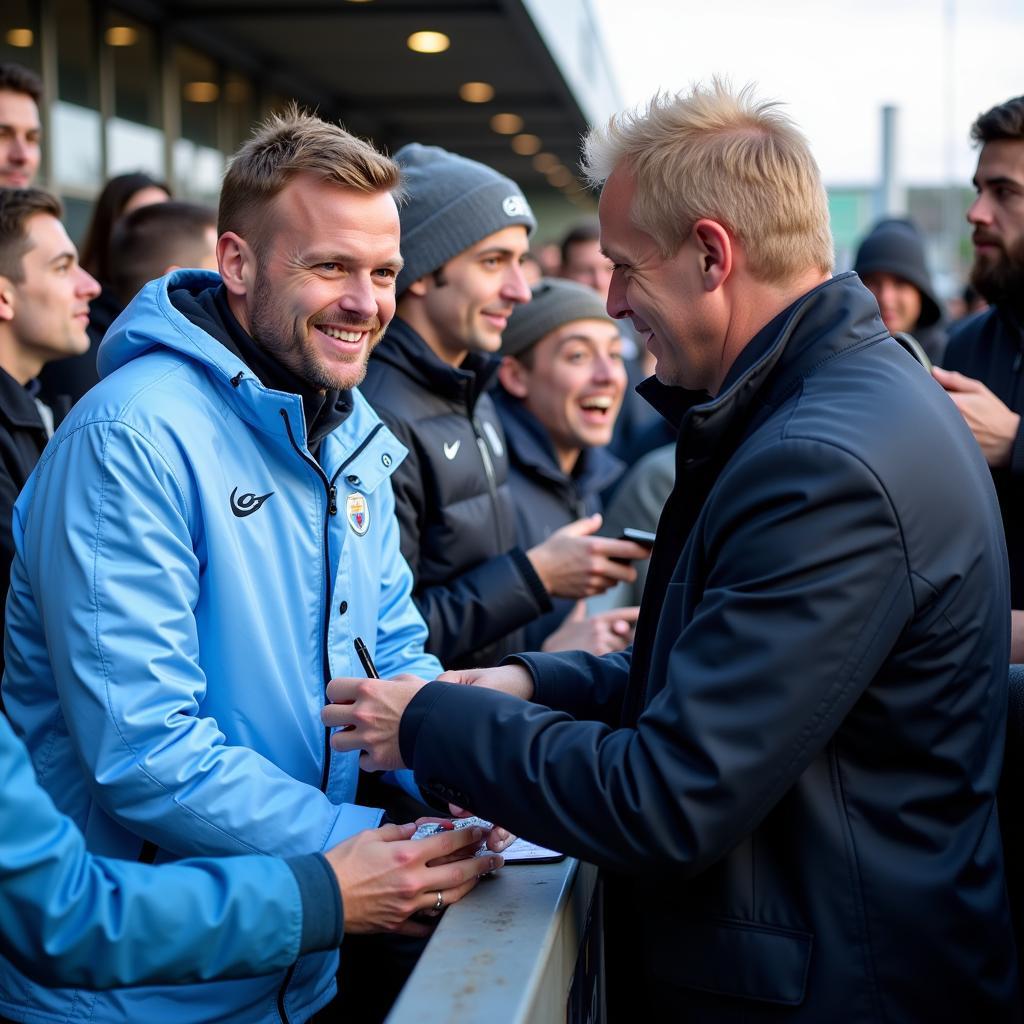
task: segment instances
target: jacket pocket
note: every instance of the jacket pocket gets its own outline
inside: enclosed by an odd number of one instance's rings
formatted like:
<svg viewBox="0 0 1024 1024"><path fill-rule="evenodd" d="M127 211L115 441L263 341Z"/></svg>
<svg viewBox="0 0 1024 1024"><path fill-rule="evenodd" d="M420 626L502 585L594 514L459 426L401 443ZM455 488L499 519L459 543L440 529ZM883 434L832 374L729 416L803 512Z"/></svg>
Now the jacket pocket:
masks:
<svg viewBox="0 0 1024 1024"><path fill-rule="evenodd" d="M790 1006L799 1005L804 999L813 941L810 933L735 920L689 921L657 912L653 917L646 958L651 973L672 985L725 996L737 997Z"/></svg>

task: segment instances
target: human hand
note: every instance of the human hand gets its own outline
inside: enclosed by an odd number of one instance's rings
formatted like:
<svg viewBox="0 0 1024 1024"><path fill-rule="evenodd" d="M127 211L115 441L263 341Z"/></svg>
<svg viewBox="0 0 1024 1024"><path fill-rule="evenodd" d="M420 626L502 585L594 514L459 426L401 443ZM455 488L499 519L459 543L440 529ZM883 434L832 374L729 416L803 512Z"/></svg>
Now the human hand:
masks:
<svg viewBox="0 0 1024 1024"><path fill-rule="evenodd" d="M602 593L615 583L636 581L636 570L629 562L650 556L648 548L630 541L593 536L601 524L601 515L595 514L566 525L553 533L543 542L527 551L527 556L550 595L577 599Z"/></svg>
<svg viewBox="0 0 1024 1024"><path fill-rule="evenodd" d="M399 725L406 707L426 681L412 675L402 675L391 679L378 679L341 677L330 680L326 693L331 703L322 709L321 716L326 727L338 729L331 736L331 747L339 752L362 751L359 762L364 771L404 769L398 742Z"/></svg>
<svg viewBox="0 0 1024 1024"><path fill-rule="evenodd" d="M496 825L492 825L486 840L487 848L493 852L501 852L518 838L508 830ZM458 819L474 816L472 812L453 804L449 804L449 810L453 818Z"/></svg>
<svg viewBox="0 0 1024 1024"><path fill-rule="evenodd" d="M548 652L583 650L598 656L622 650L631 643L639 610L638 606L622 607L587 616L585 603L581 601L577 603L560 627L547 637L542 645L542 650Z"/></svg>
<svg viewBox="0 0 1024 1024"><path fill-rule="evenodd" d="M416 913L430 913L436 910L440 893L442 908L456 903L474 887L479 877L501 867L503 859L495 854L472 857L485 834L479 827L448 831L420 840L410 841L416 825L387 825L361 832L330 850L325 855L336 876L342 894L345 933L392 932L420 936L429 935L430 927L409 918Z"/></svg>
<svg viewBox="0 0 1024 1024"><path fill-rule="evenodd" d="M1020 416L1012 411L988 388L981 382L957 372L934 367L932 371L935 378L947 392L961 413L979 445L990 467L1004 467L1009 465L1012 448L1020 423Z"/></svg>
<svg viewBox="0 0 1024 1024"><path fill-rule="evenodd" d="M447 671L437 677L439 681L465 685L470 685L495 690L526 700L532 700L535 688L533 678L530 672L520 664L512 663L491 668L455 670Z"/></svg>

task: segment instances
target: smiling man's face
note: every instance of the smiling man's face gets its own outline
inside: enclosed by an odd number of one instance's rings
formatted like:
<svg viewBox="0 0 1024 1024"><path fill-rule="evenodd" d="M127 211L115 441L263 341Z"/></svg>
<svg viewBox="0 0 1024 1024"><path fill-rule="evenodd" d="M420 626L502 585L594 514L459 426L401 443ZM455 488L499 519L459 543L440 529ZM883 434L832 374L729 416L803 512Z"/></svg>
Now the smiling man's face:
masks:
<svg viewBox="0 0 1024 1024"><path fill-rule="evenodd" d="M395 313L395 283L401 264L399 245L400 228L396 204L390 192L365 193L298 175L277 197L269 213L270 226L266 238L258 248L258 267L252 292L245 299L248 328L254 339L280 362L309 383L324 389L349 389L357 386L365 376L368 358Z"/></svg>

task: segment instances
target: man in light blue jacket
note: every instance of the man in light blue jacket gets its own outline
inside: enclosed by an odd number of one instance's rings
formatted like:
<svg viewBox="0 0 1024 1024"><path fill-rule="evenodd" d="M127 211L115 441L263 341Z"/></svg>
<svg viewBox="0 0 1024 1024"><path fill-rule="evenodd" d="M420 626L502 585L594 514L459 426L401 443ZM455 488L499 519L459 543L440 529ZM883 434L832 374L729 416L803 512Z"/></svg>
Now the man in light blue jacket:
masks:
<svg viewBox="0 0 1024 1024"><path fill-rule="evenodd" d="M7 613L5 704L55 805L77 822L92 853L157 862L189 855L272 853L283 856L320 851L380 822L380 810L354 805L358 759L334 754L318 715L331 677L361 674L353 642L363 637L383 676L407 671L432 679L441 666L423 651L426 630L410 599L411 576L399 550L390 475L406 452L356 391L370 351L394 313L394 281L400 268L396 165L335 126L292 112L272 120L238 153L225 179L219 211L218 261L222 275L182 270L147 286L109 330L100 351L101 382L75 407L44 454L15 509L15 556ZM303 1022L333 998L336 953L303 957L294 968L259 979L97 994L39 988L0 962L0 1014L19 1021L165 1022ZM423 891L418 910L448 902L443 894Z"/></svg>

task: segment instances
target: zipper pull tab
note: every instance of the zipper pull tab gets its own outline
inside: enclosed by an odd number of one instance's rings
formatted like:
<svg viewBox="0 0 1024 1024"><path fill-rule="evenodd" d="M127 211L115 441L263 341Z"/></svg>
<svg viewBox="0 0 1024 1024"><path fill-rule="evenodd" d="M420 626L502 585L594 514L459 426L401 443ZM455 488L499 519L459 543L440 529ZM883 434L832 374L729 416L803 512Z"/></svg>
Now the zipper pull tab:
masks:
<svg viewBox="0 0 1024 1024"><path fill-rule="evenodd" d="M328 509L329 515L333 516L337 514L337 489L333 484L329 488L329 507Z"/></svg>

